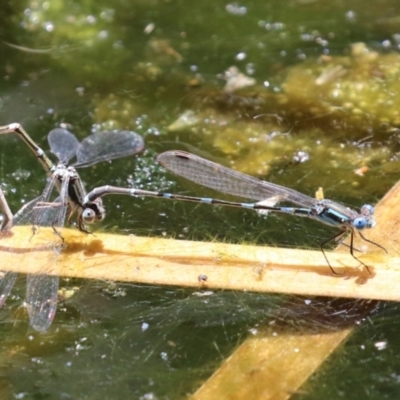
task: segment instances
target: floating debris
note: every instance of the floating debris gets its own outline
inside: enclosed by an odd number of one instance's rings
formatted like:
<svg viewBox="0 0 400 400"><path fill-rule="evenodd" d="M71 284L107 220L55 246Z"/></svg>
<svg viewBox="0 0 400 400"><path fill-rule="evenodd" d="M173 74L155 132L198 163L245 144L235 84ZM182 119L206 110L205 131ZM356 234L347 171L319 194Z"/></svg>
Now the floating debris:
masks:
<svg viewBox="0 0 400 400"><path fill-rule="evenodd" d="M319 76L315 81L316 86L317 85L324 85L324 84L332 82L343 76L347 73L347 70L341 65L336 65L335 67L329 68L322 72Z"/></svg>
<svg viewBox="0 0 400 400"><path fill-rule="evenodd" d="M364 176L367 171L368 173L369 168L367 166L363 166L359 168L354 171L356 175L363 176Z"/></svg>
<svg viewBox="0 0 400 400"><path fill-rule="evenodd" d="M196 125L200 123L201 120L193 110L186 110L185 112L178 117L179 118L167 127L170 132L174 132L181 131Z"/></svg>
<svg viewBox="0 0 400 400"><path fill-rule="evenodd" d="M223 88L224 92L229 93L233 92L237 90L245 87L252 86L256 83L255 79L248 76L240 72L238 68L234 66L232 66L222 74L221 78L225 80L226 82L224 89Z"/></svg>

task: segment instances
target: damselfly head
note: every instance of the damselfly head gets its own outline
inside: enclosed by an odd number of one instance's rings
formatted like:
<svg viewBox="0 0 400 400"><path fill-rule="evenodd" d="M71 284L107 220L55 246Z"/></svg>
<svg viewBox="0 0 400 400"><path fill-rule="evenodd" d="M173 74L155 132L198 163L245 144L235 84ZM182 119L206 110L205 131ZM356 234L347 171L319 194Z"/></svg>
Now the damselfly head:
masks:
<svg viewBox="0 0 400 400"><path fill-rule="evenodd" d="M356 229L361 230L365 228L371 228L375 226L374 213L374 207L368 204L367 204L363 206L362 207L359 216L353 220L352 224Z"/></svg>

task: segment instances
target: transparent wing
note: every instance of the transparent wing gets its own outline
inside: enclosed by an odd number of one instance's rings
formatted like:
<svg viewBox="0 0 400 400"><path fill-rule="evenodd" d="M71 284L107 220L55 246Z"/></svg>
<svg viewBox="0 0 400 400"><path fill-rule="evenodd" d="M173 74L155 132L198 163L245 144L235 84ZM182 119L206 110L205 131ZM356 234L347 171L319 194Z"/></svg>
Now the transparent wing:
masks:
<svg viewBox="0 0 400 400"><path fill-rule="evenodd" d="M57 128L51 131L48 135L48 142L52 153L55 154L62 164L67 165L70 159L75 156L76 153L79 146L79 142L76 137L72 133L65 129Z"/></svg>
<svg viewBox="0 0 400 400"><path fill-rule="evenodd" d="M37 331L44 331L48 329L52 322L55 316L57 307L57 302L59 282L59 277L50 275L37 275L29 274L27 277L27 299L26 299L30 321L30 325Z"/></svg>
<svg viewBox="0 0 400 400"><path fill-rule="evenodd" d="M18 274L14 272L8 271L0 271L0 279L1 277L0 286L0 308L4 305L6 300L12 289ZM42 201L42 195L26 204L13 216L12 222L12 226L23 225L32 220L32 213L38 202Z"/></svg>
<svg viewBox="0 0 400 400"><path fill-rule="evenodd" d="M163 167L177 175L185 178L193 182L218 191L247 199L258 200L265 200L273 198L274 200L285 201L308 207L312 207L315 203L315 199L294 190L252 177L187 152L179 151L168 151L158 155L157 160Z"/></svg>
<svg viewBox="0 0 400 400"><path fill-rule="evenodd" d="M32 216L33 210L36 206L38 202L42 201L42 196L40 196L25 204L13 217L12 222L12 226L20 225L29 224L32 222Z"/></svg>
<svg viewBox="0 0 400 400"><path fill-rule="evenodd" d="M0 308L3 306L8 296L11 291L17 277L17 273L12 272L8 271L0 271ZM0 207L3 214L3 220L1 226L1 231L6 234L11 229L13 217L3 192L0 188Z"/></svg>
<svg viewBox="0 0 400 400"><path fill-rule="evenodd" d="M29 203L29 208L30 212L26 211L24 217L20 219L23 222L32 224L34 233L30 241L34 246L37 252L42 251L46 252L47 257L42 260L43 264L39 269L43 273L35 274L28 274L27 279L27 291L26 302L31 326L36 330L41 331L45 331L51 324L56 313L59 281L57 263L59 254L62 248L62 243L61 230L64 224L67 207L67 191L69 182L66 178L61 182L60 196L53 201L50 201L50 196L55 184L55 179L49 181L42 195L39 199L35 199L33 206Z"/></svg>
<svg viewBox="0 0 400 400"><path fill-rule="evenodd" d="M0 271L0 275L1 279L0 284L0 309L4 304L13 287L18 274L14 272L8 271ZM40 197L35 199L23 206L20 210L12 219L12 226L15 226L17 224L18 220L22 218L24 213L31 213L32 209L40 198Z"/></svg>
<svg viewBox="0 0 400 400"><path fill-rule="evenodd" d="M13 272L7 271L0 271L1 280L0 283L0 309L5 303L5 302L13 287L18 274Z"/></svg>
<svg viewBox="0 0 400 400"><path fill-rule="evenodd" d="M115 130L109 131L97 132L89 136L82 141L77 151L77 160L76 167L86 167L101 161L110 160L138 153L144 148L144 142L142 137L133 131Z"/></svg>
<svg viewBox="0 0 400 400"><path fill-rule="evenodd" d="M30 325L36 330L41 331L45 331L51 324L56 314L58 285L59 280L58 276L47 275L47 272L57 272L57 257L62 246L57 228L60 229L56 221L60 212L60 203L58 198L53 203L49 202L45 205L43 201L39 201L33 210L31 219L34 232L31 241L35 242L40 249L48 254L39 270L44 273L27 275L27 286L26 303L30 321Z"/></svg>

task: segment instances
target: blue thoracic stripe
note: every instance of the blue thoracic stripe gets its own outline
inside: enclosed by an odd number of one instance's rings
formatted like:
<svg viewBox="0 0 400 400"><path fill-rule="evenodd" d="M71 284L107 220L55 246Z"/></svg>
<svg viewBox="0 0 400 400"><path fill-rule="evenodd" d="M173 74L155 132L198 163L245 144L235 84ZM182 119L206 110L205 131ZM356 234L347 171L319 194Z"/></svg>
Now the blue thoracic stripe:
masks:
<svg viewBox="0 0 400 400"><path fill-rule="evenodd" d="M321 213L317 217L320 221L330 225L336 226L341 224L341 222L336 219L331 218L329 215Z"/></svg>
<svg viewBox="0 0 400 400"><path fill-rule="evenodd" d="M201 198L201 202L211 204L213 203L213 199L211 198Z"/></svg>
<svg viewBox="0 0 400 400"><path fill-rule="evenodd" d="M254 208L255 206L255 204L253 203L240 203L241 205L241 207L248 208Z"/></svg>
<svg viewBox="0 0 400 400"><path fill-rule="evenodd" d="M317 216L322 221L331 225L337 225L335 226L348 223L347 224L351 222L351 221L348 216L345 215L334 210L330 208L330 209L325 210Z"/></svg>
<svg viewBox="0 0 400 400"><path fill-rule="evenodd" d="M169 193L164 193L163 192L162 197L168 198L171 198L173 196Z"/></svg>

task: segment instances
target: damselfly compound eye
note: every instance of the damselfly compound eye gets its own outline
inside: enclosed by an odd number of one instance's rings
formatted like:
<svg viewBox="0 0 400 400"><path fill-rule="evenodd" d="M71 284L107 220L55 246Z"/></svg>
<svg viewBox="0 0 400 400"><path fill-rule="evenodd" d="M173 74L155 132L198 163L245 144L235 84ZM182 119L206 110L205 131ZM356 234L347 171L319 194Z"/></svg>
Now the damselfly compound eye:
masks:
<svg viewBox="0 0 400 400"><path fill-rule="evenodd" d="M361 214L366 215L370 215L374 214L374 207L372 205L366 204L361 208Z"/></svg>
<svg viewBox="0 0 400 400"><path fill-rule="evenodd" d="M90 208L86 208L82 213L82 218L85 223L90 224L94 222L96 218L96 216L95 212L91 209Z"/></svg>
<svg viewBox="0 0 400 400"><path fill-rule="evenodd" d="M365 218L367 226L365 227L370 228L371 228L375 226L375 222L373 216L374 212L374 208L372 205L366 204L364 205L363 205L360 211L361 215Z"/></svg>
<svg viewBox="0 0 400 400"><path fill-rule="evenodd" d="M354 227L359 230L363 229L367 226L367 222L365 218L361 217L354 219L353 224Z"/></svg>

